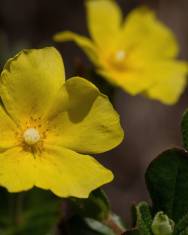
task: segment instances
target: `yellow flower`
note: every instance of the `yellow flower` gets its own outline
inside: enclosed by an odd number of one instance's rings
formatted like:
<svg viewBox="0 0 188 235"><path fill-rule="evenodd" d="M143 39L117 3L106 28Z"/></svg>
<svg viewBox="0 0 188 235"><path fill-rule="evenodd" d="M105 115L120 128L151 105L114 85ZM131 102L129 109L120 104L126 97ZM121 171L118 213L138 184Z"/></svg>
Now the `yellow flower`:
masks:
<svg viewBox="0 0 188 235"><path fill-rule="evenodd" d="M112 180L113 176L111 172L102 166L95 160L86 154L90 153L93 154L104 152L113 148L119 144L123 137L123 132L121 128L118 115L114 110L107 97L100 93L94 85L83 78L75 77L65 81L63 62L58 52L52 47L34 50L25 50L21 52L7 62L1 75L0 90L2 104L0 110L0 185L6 187L11 192L17 192L30 189L34 186L44 189L49 189L57 195L63 197L73 196L86 198L92 190Z"/></svg>
<svg viewBox="0 0 188 235"><path fill-rule="evenodd" d="M172 32L158 20L153 12L145 7L141 7L133 10L128 16L124 23L122 14L117 4L112 0L88 0L86 4L87 10L87 21L89 30L92 40L68 31L56 34L53 39L58 42L72 40L76 42L81 47L91 60L97 66L97 71L113 84L119 86L132 95L143 94L150 98L158 100L166 104L174 104L182 93L186 85L187 64L175 59L179 51L177 43Z"/></svg>

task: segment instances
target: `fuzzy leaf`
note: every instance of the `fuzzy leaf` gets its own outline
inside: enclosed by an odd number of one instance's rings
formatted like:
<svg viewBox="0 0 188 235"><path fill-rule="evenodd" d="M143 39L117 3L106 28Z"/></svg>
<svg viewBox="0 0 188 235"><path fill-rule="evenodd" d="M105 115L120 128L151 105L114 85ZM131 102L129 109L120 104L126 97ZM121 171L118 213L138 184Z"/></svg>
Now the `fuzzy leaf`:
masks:
<svg viewBox="0 0 188 235"><path fill-rule="evenodd" d="M188 211L188 199L187 201L188 195L188 154L186 151L179 149L172 149L164 152L151 162L146 172L145 178L148 189L153 202L153 207L155 212L162 211L166 214L177 223Z"/></svg>
<svg viewBox="0 0 188 235"><path fill-rule="evenodd" d="M174 235L181 235L179 234L184 235L182 234L187 235L188 235L188 214L187 214L176 224L175 228Z"/></svg>
<svg viewBox="0 0 188 235"><path fill-rule="evenodd" d="M140 202L135 208L136 222L136 224L135 228L139 230L140 235L151 235L151 229L152 219L150 206L145 202Z"/></svg>

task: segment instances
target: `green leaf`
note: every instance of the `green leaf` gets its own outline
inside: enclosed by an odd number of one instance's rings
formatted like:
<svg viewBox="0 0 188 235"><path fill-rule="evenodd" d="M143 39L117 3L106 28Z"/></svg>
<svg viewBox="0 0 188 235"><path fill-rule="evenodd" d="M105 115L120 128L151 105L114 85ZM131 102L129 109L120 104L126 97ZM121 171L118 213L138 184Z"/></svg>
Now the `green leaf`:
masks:
<svg viewBox="0 0 188 235"><path fill-rule="evenodd" d="M174 235L186 234L188 235L188 214L186 214L175 226Z"/></svg>
<svg viewBox="0 0 188 235"><path fill-rule="evenodd" d="M183 115L181 125L182 135L184 147L188 150L188 110L186 110Z"/></svg>
<svg viewBox="0 0 188 235"><path fill-rule="evenodd" d="M178 234L179 235L188 235L188 228L185 229L185 230Z"/></svg>
<svg viewBox="0 0 188 235"><path fill-rule="evenodd" d="M151 162L146 172L145 178L148 189L153 202L153 207L155 212L162 211L166 214L177 223L188 211L188 154L186 151L179 149L172 149L164 152Z"/></svg>
<svg viewBox="0 0 188 235"><path fill-rule="evenodd" d="M12 203L13 197L12 193L8 198L8 193L4 188L0 188L0 229L1 229L0 231L5 229L9 227L11 225L12 221L12 212L10 207L13 207Z"/></svg>
<svg viewBox="0 0 188 235"><path fill-rule="evenodd" d="M150 206L145 202L141 202L135 207L136 223L135 228L139 230L139 234L144 235L150 235L152 234L151 230L152 218Z"/></svg>
<svg viewBox="0 0 188 235"><path fill-rule="evenodd" d="M50 192L37 189L35 189L31 191L25 196L25 204L24 221L18 234L20 235L24 234L31 235L36 234L34 235L48 234L53 233L56 228L58 222L61 216L61 208L60 206L62 201Z"/></svg>
<svg viewBox="0 0 188 235"><path fill-rule="evenodd" d="M108 216L110 212L110 208L108 200L105 194L101 189L97 189L90 194L89 198L85 199L72 198L70 199L72 203L73 208L76 212L79 215L83 217L88 217L101 221L105 220Z"/></svg>
<svg viewBox="0 0 188 235"><path fill-rule="evenodd" d="M2 189L0 191L0 225L1 231L0 229L0 234L7 235L34 235L32 234L39 235L50 235L55 229L61 215L61 208L60 206L61 200L53 195L52 193L35 188L31 191L20 193L15 193L9 194L6 190ZM5 210L6 207L7 213Z"/></svg>

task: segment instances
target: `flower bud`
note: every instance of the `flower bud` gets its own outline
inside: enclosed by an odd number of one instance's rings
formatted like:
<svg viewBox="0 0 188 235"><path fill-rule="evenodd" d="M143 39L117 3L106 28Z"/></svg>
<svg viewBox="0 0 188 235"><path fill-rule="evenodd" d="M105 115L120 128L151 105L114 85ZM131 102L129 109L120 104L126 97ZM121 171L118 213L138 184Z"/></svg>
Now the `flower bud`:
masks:
<svg viewBox="0 0 188 235"><path fill-rule="evenodd" d="M169 219L167 215L166 215L162 212L158 212L155 216L152 223L152 231L154 235L171 235L173 234L174 226L174 222L170 219Z"/></svg>

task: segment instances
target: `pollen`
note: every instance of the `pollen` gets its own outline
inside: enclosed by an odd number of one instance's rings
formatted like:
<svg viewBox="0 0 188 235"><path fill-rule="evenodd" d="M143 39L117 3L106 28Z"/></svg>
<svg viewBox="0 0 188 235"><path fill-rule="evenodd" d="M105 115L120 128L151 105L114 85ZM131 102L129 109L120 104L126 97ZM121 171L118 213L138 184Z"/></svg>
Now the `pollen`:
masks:
<svg viewBox="0 0 188 235"><path fill-rule="evenodd" d="M35 128L30 128L26 129L23 135L23 136L25 143L31 146L37 143L41 138L39 131Z"/></svg>
<svg viewBox="0 0 188 235"><path fill-rule="evenodd" d="M115 60L118 62L120 62L124 60L126 56L126 52L124 50L120 50L116 52L115 55Z"/></svg>

